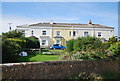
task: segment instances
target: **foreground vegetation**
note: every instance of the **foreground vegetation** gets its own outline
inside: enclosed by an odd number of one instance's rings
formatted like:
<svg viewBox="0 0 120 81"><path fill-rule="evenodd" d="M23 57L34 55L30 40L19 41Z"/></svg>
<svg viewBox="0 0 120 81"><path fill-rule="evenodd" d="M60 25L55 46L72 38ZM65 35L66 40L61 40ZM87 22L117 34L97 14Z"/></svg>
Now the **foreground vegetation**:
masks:
<svg viewBox="0 0 120 81"><path fill-rule="evenodd" d="M108 80L113 81L118 81L120 76L120 73L115 72L111 71L107 71L101 74L91 73L90 74L83 72L81 72L78 76L74 77L70 78L72 77L68 78L68 80L75 81L110 81Z"/></svg>
<svg viewBox="0 0 120 81"><path fill-rule="evenodd" d="M114 37L110 38L108 42L104 42L102 43L99 38L93 37L89 37L90 36L86 37L82 37L77 39L75 39L68 41L67 46L67 52L66 52L62 54L61 55L61 59L64 60L78 60L93 59L118 59L120 55L120 42L117 42Z"/></svg>
<svg viewBox="0 0 120 81"><path fill-rule="evenodd" d="M39 42L36 38L32 37L24 37L22 33L23 32L16 31L18 30L12 30L14 31L10 31L6 33L3 33L2 36L2 63L10 63L17 62L17 60L19 57L19 53L25 49L26 48L39 48Z"/></svg>

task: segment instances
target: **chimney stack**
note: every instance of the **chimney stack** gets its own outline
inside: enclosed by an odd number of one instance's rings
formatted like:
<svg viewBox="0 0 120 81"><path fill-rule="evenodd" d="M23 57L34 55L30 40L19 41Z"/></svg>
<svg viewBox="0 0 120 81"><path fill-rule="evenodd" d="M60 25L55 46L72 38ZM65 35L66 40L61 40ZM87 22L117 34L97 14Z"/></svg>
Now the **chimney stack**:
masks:
<svg viewBox="0 0 120 81"><path fill-rule="evenodd" d="M88 24L92 24L92 22L93 21L89 20Z"/></svg>

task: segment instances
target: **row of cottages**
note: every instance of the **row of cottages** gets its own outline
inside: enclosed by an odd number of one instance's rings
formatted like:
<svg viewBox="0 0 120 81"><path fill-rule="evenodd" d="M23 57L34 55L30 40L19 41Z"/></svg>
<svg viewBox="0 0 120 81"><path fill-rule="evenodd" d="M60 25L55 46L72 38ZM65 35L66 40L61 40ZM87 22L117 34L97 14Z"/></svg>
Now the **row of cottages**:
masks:
<svg viewBox="0 0 120 81"><path fill-rule="evenodd" d="M60 44L64 46L65 46L67 41L71 39L75 39L79 37L94 36L100 38L101 38L102 41L108 40L110 37L114 36L114 28L112 27L105 26L97 24L92 24L91 20L90 22L89 20L88 24L82 24L66 23L52 23L54 22L46 23L40 23L28 25L23 25L17 26L17 30L22 31L24 33L25 37L28 37L33 36L39 38L41 47L49 47L54 44Z"/></svg>

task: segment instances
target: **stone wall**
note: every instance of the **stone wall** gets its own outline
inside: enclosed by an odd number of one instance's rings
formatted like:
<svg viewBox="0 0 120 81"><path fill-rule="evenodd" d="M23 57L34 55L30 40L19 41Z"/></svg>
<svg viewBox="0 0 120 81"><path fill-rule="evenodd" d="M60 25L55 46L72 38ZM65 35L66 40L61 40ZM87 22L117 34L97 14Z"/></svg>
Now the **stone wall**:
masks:
<svg viewBox="0 0 120 81"><path fill-rule="evenodd" d="M86 60L84 61L52 61L40 62L36 62L20 63L13 63L5 64L1 64L0 67L2 67L2 78L5 79L65 79L67 77L76 76L81 72L93 73L92 72L98 73L100 74L105 72L106 71L111 71L120 72L120 69L118 67L118 62L120 61L116 61L100 60Z"/></svg>

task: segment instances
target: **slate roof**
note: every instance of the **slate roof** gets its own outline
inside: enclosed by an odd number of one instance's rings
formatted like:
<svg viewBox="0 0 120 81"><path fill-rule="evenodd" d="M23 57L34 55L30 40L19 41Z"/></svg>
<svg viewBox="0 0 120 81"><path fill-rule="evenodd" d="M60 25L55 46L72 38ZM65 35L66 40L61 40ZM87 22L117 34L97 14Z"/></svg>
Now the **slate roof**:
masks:
<svg viewBox="0 0 120 81"><path fill-rule="evenodd" d="M84 24L70 23L52 23L54 24L46 23L39 23L35 24L28 25L30 26L42 26L55 27L74 27L87 28L92 28L90 27L99 28L104 28L115 29L112 27L110 27L98 24Z"/></svg>

